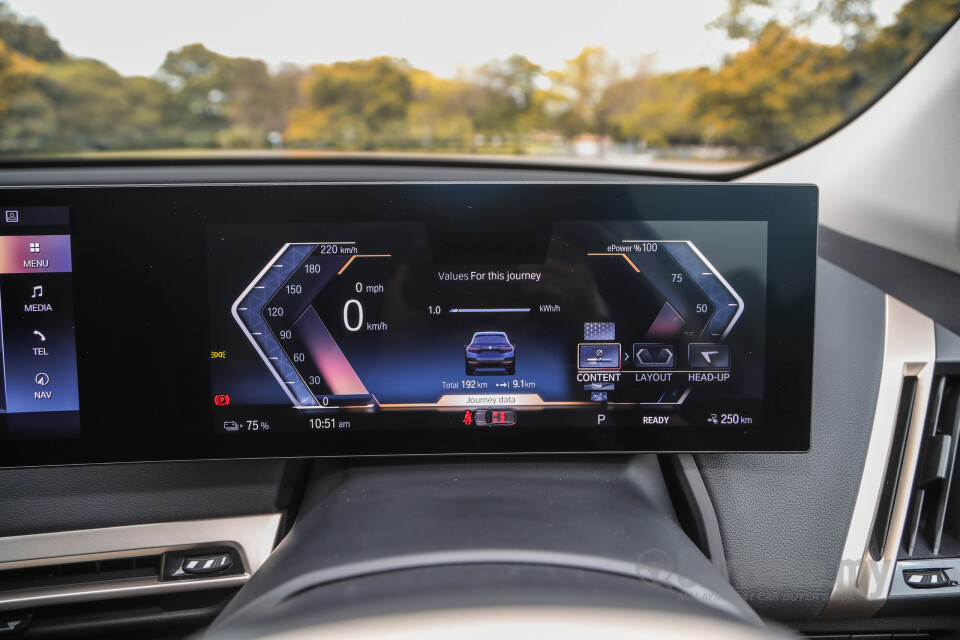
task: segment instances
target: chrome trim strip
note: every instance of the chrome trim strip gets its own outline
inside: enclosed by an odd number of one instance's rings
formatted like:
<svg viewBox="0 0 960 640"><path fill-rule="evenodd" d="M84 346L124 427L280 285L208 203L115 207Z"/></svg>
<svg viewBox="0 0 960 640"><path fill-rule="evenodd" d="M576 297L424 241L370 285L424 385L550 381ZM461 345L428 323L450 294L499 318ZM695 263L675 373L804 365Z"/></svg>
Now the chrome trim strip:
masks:
<svg viewBox="0 0 960 640"><path fill-rule="evenodd" d="M882 371L873 425L856 502L832 593L820 618L870 617L881 608L889 594L908 510L931 389L936 352L934 322L929 318L889 295L885 299L886 317ZM903 380L905 376L917 376L916 397L907 432L902 463L883 555L879 558L873 558L869 545L887 466L890 457Z"/></svg>
<svg viewBox="0 0 960 640"><path fill-rule="evenodd" d="M240 587L250 578L249 573L233 576L182 581L160 582L150 578L114 581L15 591L0 592L0 611L25 608L141 596L175 592L184 592L218 588Z"/></svg>
<svg viewBox="0 0 960 640"><path fill-rule="evenodd" d="M109 581L12 591L0 591L0 611L26 607L145 595L160 592L188 591L243 585L272 552L280 528L281 514L273 514L190 521L159 523L0 538L0 570L156 554L169 551L216 545L230 546L238 549L246 570L244 574L219 578L214 577L161 583L154 578Z"/></svg>

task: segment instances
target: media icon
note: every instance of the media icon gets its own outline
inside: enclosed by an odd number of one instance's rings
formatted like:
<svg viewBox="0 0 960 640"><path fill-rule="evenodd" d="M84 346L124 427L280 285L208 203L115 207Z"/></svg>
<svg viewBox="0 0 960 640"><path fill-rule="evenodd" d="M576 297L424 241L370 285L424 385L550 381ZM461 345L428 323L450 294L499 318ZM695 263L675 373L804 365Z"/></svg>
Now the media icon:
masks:
<svg viewBox="0 0 960 640"><path fill-rule="evenodd" d="M35 286L34 285L32 294L30 299L34 299L39 297L43 297L43 287L41 286Z"/></svg>

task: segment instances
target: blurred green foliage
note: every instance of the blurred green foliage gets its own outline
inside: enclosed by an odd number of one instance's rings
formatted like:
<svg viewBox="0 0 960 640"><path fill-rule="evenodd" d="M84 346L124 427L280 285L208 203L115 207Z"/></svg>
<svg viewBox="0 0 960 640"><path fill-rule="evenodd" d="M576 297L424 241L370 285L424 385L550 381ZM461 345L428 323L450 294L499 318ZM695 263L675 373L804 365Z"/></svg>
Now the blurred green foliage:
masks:
<svg viewBox="0 0 960 640"><path fill-rule="evenodd" d="M756 154L786 152L830 130L868 103L913 62L958 14L960 0L908 0L891 26L878 28L870 0L821 0L815 4L793 0L728 0L728 11L709 26L724 30L730 38L746 39L750 46L713 67L658 74L643 66L627 75L602 47L587 47L558 70L547 70L519 54L464 72L456 79L441 78L397 58L386 57L321 64L306 69L291 65L272 70L261 60L226 57L195 43L170 52L154 77L125 77L99 61L68 56L42 24L22 19L0 0L0 154L13 155L85 151L196 148L255 149L273 147L344 150L393 150L518 153L565 153L580 139L607 140L633 150L689 145L720 145ZM817 20L830 20L843 34L838 45L820 44L798 35Z"/></svg>

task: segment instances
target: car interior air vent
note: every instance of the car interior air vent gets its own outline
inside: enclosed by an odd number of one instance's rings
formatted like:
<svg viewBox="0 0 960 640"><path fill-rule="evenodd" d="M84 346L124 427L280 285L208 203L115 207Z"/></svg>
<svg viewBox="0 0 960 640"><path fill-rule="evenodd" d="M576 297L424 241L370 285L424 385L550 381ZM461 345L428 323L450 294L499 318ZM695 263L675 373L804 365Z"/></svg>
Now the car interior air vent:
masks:
<svg viewBox="0 0 960 640"><path fill-rule="evenodd" d="M93 583L142 578L159 578L161 567L161 555L117 558L89 561L54 564L2 570L0 574L0 594L5 592Z"/></svg>
<svg viewBox="0 0 960 640"><path fill-rule="evenodd" d="M870 540L870 548L874 558L880 558L883 554L891 520L896 493L899 481L908 430L914 406L918 381L916 376L905 376L902 383L889 460L886 469Z"/></svg>
<svg viewBox="0 0 960 640"><path fill-rule="evenodd" d="M960 427L960 412L957 407L960 396L960 375L954 373L947 375L942 374L935 377L911 500L911 506L904 533L900 558L960 557L960 478L956 477L956 458Z"/></svg>

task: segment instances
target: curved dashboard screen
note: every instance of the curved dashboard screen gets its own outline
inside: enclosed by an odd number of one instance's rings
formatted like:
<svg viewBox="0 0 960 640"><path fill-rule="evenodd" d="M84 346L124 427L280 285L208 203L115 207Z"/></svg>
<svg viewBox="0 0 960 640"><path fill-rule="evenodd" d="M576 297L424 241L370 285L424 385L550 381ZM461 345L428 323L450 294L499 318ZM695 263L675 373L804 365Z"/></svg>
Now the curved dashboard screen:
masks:
<svg viewBox="0 0 960 640"><path fill-rule="evenodd" d="M769 450L803 451L809 442L814 270L816 246L816 188L803 186L514 184L267 186L134 188L0 193L9 205L69 207L74 259L79 427L56 430L26 427L0 412L0 448L3 464L232 457L501 452ZM4 359L20 357L25 381L41 363L31 361L19 332L2 340ZM0 300L6 309L26 285L0 275ZM56 423L59 415L52 409L32 421ZM67 423L76 425L76 395Z"/></svg>
<svg viewBox="0 0 960 640"><path fill-rule="evenodd" d="M220 428L250 430L250 421L284 429L361 429L383 425L386 418L439 428L482 426L666 425L671 426L752 424L762 418L766 251L766 222L609 222L557 222L544 234L492 230L442 236L434 247L422 223L336 225L212 226L209 260L214 308L231 310L213 315L212 336L227 357L213 361L213 385L225 404L216 416L228 418ZM251 254L248 264L258 272L229 306L227 300L238 270L236 255L256 243L264 255L280 248L260 265ZM489 253L516 253L510 262L482 260ZM267 407L297 408L288 419ZM238 326L249 344L238 338Z"/></svg>

